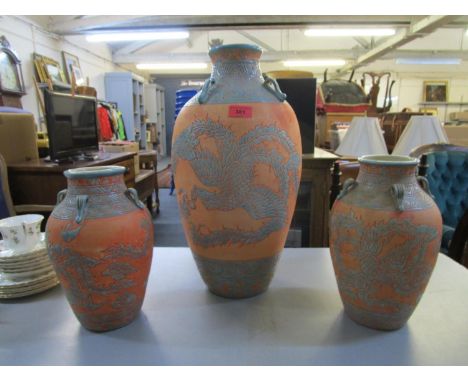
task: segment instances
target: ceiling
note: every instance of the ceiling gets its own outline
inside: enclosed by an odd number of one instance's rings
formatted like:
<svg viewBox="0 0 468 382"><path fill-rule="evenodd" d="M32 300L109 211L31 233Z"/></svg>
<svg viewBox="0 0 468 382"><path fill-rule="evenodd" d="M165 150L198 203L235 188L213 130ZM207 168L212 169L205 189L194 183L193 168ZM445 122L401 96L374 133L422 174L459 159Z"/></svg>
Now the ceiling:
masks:
<svg viewBox="0 0 468 382"><path fill-rule="evenodd" d="M131 66L138 63L161 62L208 62L209 43L215 40L221 40L224 44L235 43L257 44L263 48L262 67L263 71L286 69L281 62L287 59L310 59L343 58L347 63L343 66L332 70L335 76L343 75L354 69L364 68L368 70L413 71L437 72L457 71L468 72L468 16L347 16L210 16L30 16L50 31L61 36L81 35L93 32L109 30L188 30L191 36L186 40L116 43L109 44L115 63ZM306 37L303 32L306 28L319 26L390 27L395 28L397 32L394 36L382 38L346 37ZM429 57L462 58L461 65L421 65L416 70L414 65L396 65L396 58L426 58ZM326 68L320 67L311 68L300 67L296 69L321 72ZM210 71L202 69L198 72Z"/></svg>

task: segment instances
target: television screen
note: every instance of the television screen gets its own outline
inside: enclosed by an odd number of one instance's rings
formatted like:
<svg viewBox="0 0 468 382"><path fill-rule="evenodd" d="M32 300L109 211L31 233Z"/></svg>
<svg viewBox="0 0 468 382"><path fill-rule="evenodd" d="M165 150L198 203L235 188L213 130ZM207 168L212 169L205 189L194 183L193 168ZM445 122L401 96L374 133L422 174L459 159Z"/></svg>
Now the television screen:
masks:
<svg viewBox="0 0 468 382"><path fill-rule="evenodd" d="M49 155L52 160L71 157L72 156L99 150L97 121L96 104L96 98L57 93L45 90L44 96L44 100L46 111L46 118L49 141Z"/></svg>
<svg viewBox="0 0 468 382"><path fill-rule="evenodd" d="M302 147L303 154L314 153L315 139L315 117L316 95L316 78L287 78L282 79L278 78L276 80L282 92L287 95L286 101L289 103L295 112L299 123L301 135Z"/></svg>

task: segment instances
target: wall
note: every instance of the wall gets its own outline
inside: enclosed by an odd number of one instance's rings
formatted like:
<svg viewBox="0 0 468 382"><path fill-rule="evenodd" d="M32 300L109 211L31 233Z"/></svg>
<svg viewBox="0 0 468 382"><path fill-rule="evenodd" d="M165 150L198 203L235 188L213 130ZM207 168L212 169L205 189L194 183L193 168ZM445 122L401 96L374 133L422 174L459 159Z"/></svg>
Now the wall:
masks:
<svg viewBox="0 0 468 382"><path fill-rule="evenodd" d="M33 52L55 59L63 66L62 51L78 56L83 75L89 78L89 85L96 88L99 98L105 99L104 80L104 73L110 71L119 71L124 70L113 64L111 52L106 44L94 44L90 46L83 36L72 36L64 38L49 33L41 26L27 20L23 17L0 16L0 35L5 35L8 40L21 59L23 75L27 94L22 97L23 108L32 112L38 123L41 113L33 81L34 71L32 57Z"/></svg>

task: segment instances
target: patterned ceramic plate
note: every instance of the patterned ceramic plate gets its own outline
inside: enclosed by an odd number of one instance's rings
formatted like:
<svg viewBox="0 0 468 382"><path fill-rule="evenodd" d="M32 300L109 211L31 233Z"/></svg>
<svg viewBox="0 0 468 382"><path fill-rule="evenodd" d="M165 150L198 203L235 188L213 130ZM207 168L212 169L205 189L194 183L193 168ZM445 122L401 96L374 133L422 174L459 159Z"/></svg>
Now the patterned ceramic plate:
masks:
<svg viewBox="0 0 468 382"><path fill-rule="evenodd" d="M31 279L40 277L43 275L48 274L54 271L53 267L51 264L48 266L42 267L38 269L29 271L16 272L16 273L11 272L7 273L7 272L2 273L2 277L3 277L8 280L14 281L18 281L31 280Z"/></svg>
<svg viewBox="0 0 468 382"><path fill-rule="evenodd" d="M55 278L46 283L41 284L35 288L30 289L26 289L14 292L4 292L0 291L0 299L6 299L23 297L32 295L43 292L52 288L59 284L59 280Z"/></svg>
<svg viewBox="0 0 468 382"><path fill-rule="evenodd" d="M18 262L5 264L3 263L0 264L0 273L4 272L27 271L32 270L51 265L51 263L48 257L44 256L44 257L31 262Z"/></svg>
<svg viewBox="0 0 468 382"><path fill-rule="evenodd" d="M2 274L0 274L0 292L4 292L10 290L29 286L32 287L43 282L48 281L56 277L55 272L51 271L38 277L15 281L7 278Z"/></svg>

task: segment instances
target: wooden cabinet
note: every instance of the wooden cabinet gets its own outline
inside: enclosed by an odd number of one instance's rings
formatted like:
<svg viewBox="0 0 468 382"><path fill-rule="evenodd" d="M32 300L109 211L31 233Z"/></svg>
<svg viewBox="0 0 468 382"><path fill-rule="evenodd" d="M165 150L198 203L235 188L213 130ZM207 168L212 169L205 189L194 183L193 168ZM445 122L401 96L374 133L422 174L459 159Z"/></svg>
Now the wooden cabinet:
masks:
<svg viewBox="0 0 468 382"><path fill-rule="evenodd" d="M140 148L146 149L146 134L145 113L144 90L144 79L130 72L109 72L105 74L105 84L106 100L110 102L116 102L122 114L126 132L127 140L136 141L140 143Z"/></svg>
<svg viewBox="0 0 468 382"><path fill-rule="evenodd" d="M14 205L37 205L50 206L51 211L55 205L57 194L60 190L67 188L67 182L63 172L71 168L95 166L116 165L122 166L126 168L124 179L128 187L135 187L134 153L100 153L100 159L93 161L81 161L68 164L57 164L46 162L42 159L38 159L17 163L8 164L8 170L10 190Z"/></svg>
<svg viewBox="0 0 468 382"><path fill-rule="evenodd" d="M304 154L302 158L302 172L301 181L296 206L291 225L292 230L300 231L301 241L301 247L328 247L328 236L331 177L331 168L334 162L338 157L333 154L319 148L315 148L314 154Z"/></svg>

